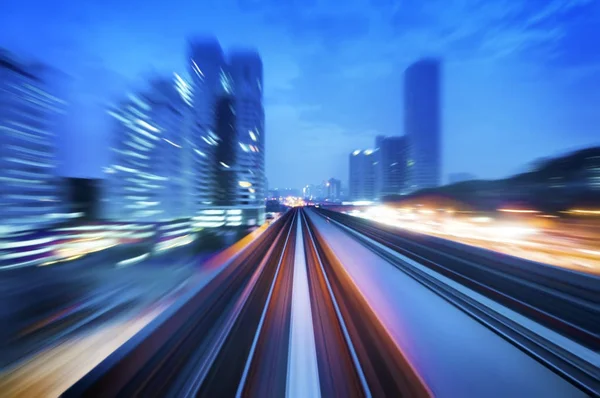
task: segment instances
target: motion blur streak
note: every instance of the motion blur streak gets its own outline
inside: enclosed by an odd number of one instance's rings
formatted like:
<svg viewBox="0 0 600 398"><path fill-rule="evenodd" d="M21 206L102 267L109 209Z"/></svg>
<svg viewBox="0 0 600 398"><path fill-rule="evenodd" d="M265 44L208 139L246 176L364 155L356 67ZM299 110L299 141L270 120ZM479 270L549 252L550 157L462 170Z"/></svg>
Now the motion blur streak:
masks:
<svg viewBox="0 0 600 398"><path fill-rule="evenodd" d="M292 223L286 239L286 246L280 257L277 272L270 291L253 344L253 349L250 353L244 374L236 395L263 397L264 396L284 396L286 391L287 366L290 360L289 354L292 302L292 279L294 275L298 229ZM310 346L302 348L310 350Z"/></svg>
<svg viewBox="0 0 600 398"><path fill-rule="evenodd" d="M414 234L329 210L294 208L273 222L243 248L234 247L221 254L222 265L212 258L212 277L197 283L160 315L68 390L64 397L160 396L243 397L282 396L306 396L399 397L514 396L575 397L598 394L598 309L594 302L600 288L595 277L508 257L499 257L475 248L424 235Z"/></svg>
<svg viewBox="0 0 600 398"><path fill-rule="evenodd" d="M126 343L67 392L64 396L157 396L161 395L206 396L300 396L311 390L314 396L372 396L372 392L394 396L430 396L428 390L404 359L394 343L355 289L339 286L344 283L321 252L318 236L312 232L302 210L292 210L272 224L266 231L244 250L212 281L174 306L130 341ZM358 296L349 298L342 295Z"/></svg>
<svg viewBox="0 0 600 398"><path fill-rule="evenodd" d="M392 271L370 267L370 273L355 267L370 262L367 252L350 249L349 242L333 229L333 224L339 225L355 239L384 259L386 263L408 275L508 341L588 393L596 393L600 388L597 376L600 359L597 348L599 308L595 301L600 286L596 277L537 264L528 264L522 260L493 256L486 257L472 247L460 246L434 238L405 233L342 214L321 210L329 222L324 223L310 213L312 219L320 224L320 229L328 229L328 242L336 247L336 253L351 272L356 283L365 286L362 291L373 300L374 306L400 341L404 340L403 349L410 353L414 349L406 344L407 323L398 325L396 319L400 304L392 293L403 287L395 286L386 294L383 284L391 283ZM536 373L557 389L554 393L559 397L558 389L566 386L542 373L540 368L528 364L515 352L513 361L518 361L520 371L530 367L530 376ZM488 389L506 389L506 394L511 395L517 391L498 385L481 369L478 374L482 389L477 395L487 395ZM417 363L420 372L424 372L423 363L429 361L421 344L433 344L425 338L428 343L419 342L421 350L410 355L413 363ZM475 329L470 332L464 320L460 323L462 332L470 339L479 339L481 344L488 338ZM522 384L519 393L542 394L538 382L532 385ZM552 337L542 325L568 337L568 343ZM451 388L458 388L454 395L463 396L460 378L456 374ZM411 296L411 304L418 308L418 293L408 290L404 293ZM512 315L503 305L536 321L524 322L520 316ZM436 390L448 390L449 386L440 380L431 387ZM474 302L475 295L471 289L493 300ZM436 330L440 325L421 325L418 333L428 328ZM450 288L446 278L459 282L459 288ZM378 273L383 273L377 282L367 282ZM493 355L492 345L488 344L485 355ZM469 360L474 364L482 361L475 355ZM419 340L425 337L418 334L410 338ZM505 376L516 381L517 374ZM432 304L427 304L423 309L433 309ZM438 346L444 352L448 352L448 347ZM502 351L504 356L509 354L505 347ZM509 371L504 366L496 371ZM446 308L444 317L451 315ZM414 318L404 322L416 323ZM452 369L446 369L447 375L452 373ZM431 373L426 379L432 383ZM466 260L470 254L474 261ZM451 332L455 340L459 337ZM473 384L471 379L463 381Z"/></svg>
<svg viewBox="0 0 600 398"><path fill-rule="evenodd" d="M371 396L362 371L357 362L353 345L337 309L335 298L330 292L328 282L320 264L320 260L305 226L305 248L309 270L309 285L311 289L311 295L312 311L315 316L314 321L321 387L324 396ZM337 362L337 366L330 365Z"/></svg>
<svg viewBox="0 0 600 398"><path fill-rule="evenodd" d="M387 330L347 273L340 262L317 229L306 219L310 229L310 236L315 238L313 248L323 261L322 263L331 283L332 294L339 299L340 316L345 319L349 333L353 338L358 359L360 363L370 390L373 396L399 396L424 397L432 395L392 338Z"/></svg>
<svg viewBox="0 0 600 398"><path fill-rule="evenodd" d="M131 249L98 253L71 263L67 263L53 268L27 268L5 271L2 286L5 302L13 305L16 311L31 315L25 318L17 313L19 323L9 318L1 332L8 337L1 348L2 370L0 377L0 395L31 397L35 396L54 397L62 393L174 303L205 285L225 267L232 263L235 253L254 242L266 229L260 227L228 249L206 261L206 268L203 259L206 255L188 247L181 246L168 251L159 251L135 264L124 267L117 266L122 259L133 258ZM25 294L26 300L18 299Z"/></svg>
<svg viewBox="0 0 600 398"><path fill-rule="evenodd" d="M304 236L302 232L303 224L297 222L295 260L292 291L291 326L286 397L293 398L307 396L320 398L320 389L316 349L313 328L313 321L308 280L306 257L304 251Z"/></svg>
<svg viewBox="0 0 600 398"><path fill-rule="evenodd" d="M584 272L600 274L600 257L595 249L600 243L600 236L597 231L587 232L581 227L566 223L557 216L544 214L536 210L510 209L498 209L498 213L513 213L518 216L508 221L488 216L475 217L471 214L461 215L450 209L427 209L420 207L412 208L408 207L398 208L387 206L376 206L348 212L352 215L375 221L385 225L452 240L457 242L535 261ZM545 218L553 221L542 222Z"/></svg>
<svg viewBox="0 0 600 398"><path fill-rule="evenodd" d="M374 224L347 216L324 211L323 212L375 240L380 243L461 283L528 316L549 327L553 328L595 350L600 348L598 335L600 320L597 302L600 286L597 278L539 264L529 263L519 259L507 257L503 259L469 246L461 246L433 237L421 236Z"/></svg>
<svg viewBox="0 0 600 398"><path fill-rule="evenodd" d="M212 281L185 297L151 325L140 335L120 348L107 360L104 368L94 370L67 392L65 396L113 396L119 393L130 395L137 393L152 395L168 391L192 394L200 388L218 388L218 384L212 382L215 369L223 366L223 355L232 354L230 347L235 340L227 339L230 333L252 338L243 328L240 332L238 319L250 319L261 307L250 312L244 302L255 302L260 299L253 287L255 283L263 287L274 273L272 257L282 250L284 233L290 228L291 217L283 217L232 259ZM239 383L227 382L241 375L246 358L236 357L225 365L236 365L238 370L221 380L224 387L236 390Z"/></svg>
<svg viewBox="0 0 600 398"><path fill-rule="evenodd" d="M0 390L3 396L30 398L28 397L58 397L72 385L108 357L111 353L137 333L157 316L161 313L164 308L158 308L153 311L138 318L118 324L106 326L103 329L85 336L73 338L55 347L50 348L40 353L35 357L15 367L2 375L0 379Z"/></svg>
<svg viewBox="0 0 600 398"><path fill-rule="evenodd" d="M207 268L215 268L219 267L224 263L232 259L237 255L251 242L261 235L267 227L266 223L249 234L226 249L222 251L215 256L209 259L204 265Z"/></svg>

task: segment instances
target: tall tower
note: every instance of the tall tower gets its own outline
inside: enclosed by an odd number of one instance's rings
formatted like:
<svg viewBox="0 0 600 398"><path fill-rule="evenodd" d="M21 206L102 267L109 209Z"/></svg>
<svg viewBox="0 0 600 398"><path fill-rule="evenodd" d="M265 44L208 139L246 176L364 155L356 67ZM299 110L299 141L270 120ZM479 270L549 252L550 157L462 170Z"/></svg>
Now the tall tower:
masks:
<svg viewBox="0 0 600 398"><path fill-rule="evenodd" d="M441 136L440 85L441 81L440 70L440 61L433 59L425 59L415 62L405 70L404 83L405 132L408 139L409 153L408 165L410 182L410 191L439 186L441 181Z"/></svg>
<svg viewBox="0 0 600 398"><path fill-rule="evenodd" d="M65 80L61 73L46 65L24 62L8 52L0 49L0 218L0 235L7 231L36 228L61 221L66 217L62 203L64 191L57 178L56 139L65 113L66 103L62 97Z"/></svg>
<svg viewBox="0 0 600 398"><path fill-rule="evenodd" d="M242 207L246 208L248 212L256 214L256 221L261 224L264 220L264 200L266 196L265 157L265 149L264 112L262 100L263 96L263 65L259 54L251 49L241 51L232 51L229 58L229 66L235 98L235 110L237 135L239 146L236 166L239 180L239 196L241 200Z"/></svg>
<svg viewBox="0 0 600 398"><path fill-rule="evenodd" d="M214 203L215 178L213 164L214 153L218 144L218 138L213 130L216 112L217 101L222 95L231 93L232 89L222 48L216 38L208 37L190 39L188 64L191 81L193 102L189 141L193 161L191 162L192 190L194 197L193 209L196 213L201 209L211 207Z"/></svg>

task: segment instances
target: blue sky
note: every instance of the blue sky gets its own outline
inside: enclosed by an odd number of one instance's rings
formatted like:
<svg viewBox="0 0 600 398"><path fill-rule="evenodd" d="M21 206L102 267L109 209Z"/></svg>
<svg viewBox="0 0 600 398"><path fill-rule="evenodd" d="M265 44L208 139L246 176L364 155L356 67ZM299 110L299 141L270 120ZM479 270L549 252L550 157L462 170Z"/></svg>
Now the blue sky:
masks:
<svg viewBox="0 0 600 398"><path fill-rule="evenodd" d="M0 45L21 54L41 58L73 76L69 87L73 105L71 123L61 135L62 173L80 176L99 176L101 166L107 161L109 128L102 108L110 100L140 85L144 78L154 73L186 72L185 57L186 38L194 34L214 34L226 49L235 46L254 46L262 53L265 70L266 148L268 185L297 187L335 176L347 181L348 155L354 149L371 147L376 134L399 135L403 133L402 96L402 72L409 63L423 56L440 56L443 61L443 173L470 172L487 179L518 172L531 160L600 142L600 2L592 0L404 0L200 0L192 1L88 0L84 1L4 0L0 5Z"/></svg>

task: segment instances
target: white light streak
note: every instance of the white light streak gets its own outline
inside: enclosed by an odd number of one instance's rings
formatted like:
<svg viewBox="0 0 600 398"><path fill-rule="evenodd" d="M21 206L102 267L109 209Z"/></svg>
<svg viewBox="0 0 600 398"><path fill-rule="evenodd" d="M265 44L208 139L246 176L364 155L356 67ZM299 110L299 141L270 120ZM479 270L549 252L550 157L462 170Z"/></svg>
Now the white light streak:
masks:
<svg viewBox="0 0 600 398"><path fill-rule="evenodd" d="M172 145L173 146L174 146L178 148L182 148L182 146L175 143L165 138L163 138L163 140Z"/></svg>

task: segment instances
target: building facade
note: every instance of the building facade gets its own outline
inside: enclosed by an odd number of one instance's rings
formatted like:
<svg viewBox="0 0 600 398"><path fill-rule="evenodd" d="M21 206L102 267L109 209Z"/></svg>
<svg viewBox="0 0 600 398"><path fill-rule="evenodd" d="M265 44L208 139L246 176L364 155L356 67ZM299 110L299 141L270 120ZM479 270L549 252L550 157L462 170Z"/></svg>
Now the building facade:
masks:
<svg viewBox="0 0 600 398"><path fill-rule="evenodd" d="M187 170L189 163L188 158L193 155L188 144L188 114L190 105L178 88L176 80L158 79L151 82L146 90L130 94L119 103L110 108L108 113L114 118L111 150L112 154L111 163L106 169L104 206L106 217L120 221L165 221L189 217L192 199Z"/></svg>
<svg viewBox="0 0 600 398"><path fill-rule="evenodd" d="M391 195L401 195L407 193L408 189L408 148L406 136L381 137L380 135L376 140L378 158L377 162L377 197L380 198Z"/></svg>
<svg viewBox="0 0 600 398"><path fill-rule="evenodd" d="M441 83L440 61L433 59L425 59L416 62L405 70L404 81L405 133L407 137L409 146L409 158L408 162L410 178L410 191L440 186L441 180L441 91L440 87Z"/></svg>
<svg viewBox="0 0 600 398"><path fill-rule="evenodd" d="M327 181L326 187L327 185L327 199L331 201L339 201L341 198L341 182L339 179L331 178Z"/></svg>
<svg viewBox="0 0 600 398"><path fill-rule="evenodd" d="M356 201L368 200L369 201L375 200L377 196L377 188L376 184L377 176L377 150L357 150L351 153L349 157L350 166L349 181L349 191L350 199Z"/></svg>
<svg viewBox="0 0 600 398"><path fill-rule="evenodd" d="M192 138L193 152L197 154L194 170L196 201L195 221L198 227L253 225L262 224L265 219L266 180L264 166L264 112L262 101L263 67L259 54L254 51L233 51L227 60L218 41L211 38L193 40L190 45L190 71L193 89L193 128ZM226 124L221 124L227 112L234 121L235 134L228 129ZM221 160L223 156L230 158L229 163ZM228 102L227 106L222 105L225 97ZM225 190L225 181L229 181Z"/></svg>
<svg viewBox="0 0 600 398"><path fill-rule="evenodd" d="M213 38L196 38L189 42L189 81L174 73L174 80L156 79L147 90L132 94L108 112L115 118L114 160L107 169L107 194L111 218L153 221L164 221L181 218L192 218L194 228L251 225L263 224L265 217L264 126L264 111L262 105L262 62L257 52L233 52L228 62L218 41Z"/></svg>
<svg viewBox="0 0 600 398"><path fill-rule="evenodd" d="M214 131L214 125L216 117L216 107L218 99L225 95L232 95L232 88L224 53L218 41L214 38L193 38L189 44L189 58L188 63L191 80L193 102L190 123L190 138L189 142L193 155L192 170L190 178L192 179L193 214L198 215L204 214L204 210L210 210L214 205L214 197L216 181L214 163L214 156L218 142L218 138Z"/></svg>
<svg viewBox="0 0 600 398"><path fill-rule="evenodd" d="M308 184L303 187L302 192L302 196L303 198L308 200L312 200L316 198L316 186L313 184Z"/></svg>
<svg viewBox="0 0 600 398"><path fill-rule="evenodd" d="M255 51L244 50L242 51L231 51L229 58L229 69L231 76L235 99L234 104L238 144L236 169L238 180L237 196L246 220L261 224L264 222L265 215L264 211L266 192L265 159L265 118L263 104L263 65L259 54Z"/></svg>
<svg viewBox="0 0 600 398"><path fill-rule="evenodd" d="M66 108L66 101L61 97L61 89L60 85L64 78L59 72L45 65L23 62L8 52L0 50L0 233L14 230L38 228L61 221L70 215L64 206L66 190L56 174L57 161L56 154L56 142L58 130Z"/></svg>

